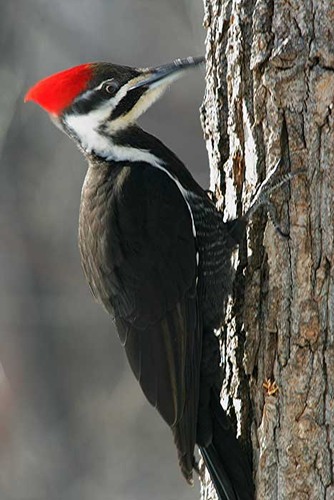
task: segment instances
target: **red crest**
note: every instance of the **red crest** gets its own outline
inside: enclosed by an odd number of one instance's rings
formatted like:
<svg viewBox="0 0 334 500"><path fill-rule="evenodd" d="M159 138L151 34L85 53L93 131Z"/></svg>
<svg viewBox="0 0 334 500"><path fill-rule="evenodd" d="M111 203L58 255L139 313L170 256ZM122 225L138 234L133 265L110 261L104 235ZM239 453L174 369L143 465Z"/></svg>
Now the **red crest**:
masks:
<svg viewBox="0 0 334 500"><path fill-rule="evenodd" d="M56 115L60 114L66 107L70 105L79 94L86 89L93 73L92 64L87 63L57 73L43 79L38 82L29 90L25 96L24 101L34 101L48 112Z"/></svg>

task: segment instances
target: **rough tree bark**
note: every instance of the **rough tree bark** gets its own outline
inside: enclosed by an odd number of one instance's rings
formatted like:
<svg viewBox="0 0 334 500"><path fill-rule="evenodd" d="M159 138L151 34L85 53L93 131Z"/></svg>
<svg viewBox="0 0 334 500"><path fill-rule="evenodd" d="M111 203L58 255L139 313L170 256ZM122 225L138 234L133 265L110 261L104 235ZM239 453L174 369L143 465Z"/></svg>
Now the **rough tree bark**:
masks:
<svg viewBox="0 0 334 500"><path fill-rule="evenodd" d="M211 184L228 218L244 211L257 185L280 158L284 159L284 169L293 171L305 167L307 176L299 176L274 196L282 227L288 229L290 240L280 237L264 213L254 217L247 234L247 244L240 250L236 260L236 281L224 328L222 347L225 375L221 400L236 422L241 441L252 455L257 499L334 499L334 152L334 2L329 0L204 0L205 13L207 69L207 87L202 112L202 119L211 168ZM202 500L214 499L208 479L202 485Z"/></svg>

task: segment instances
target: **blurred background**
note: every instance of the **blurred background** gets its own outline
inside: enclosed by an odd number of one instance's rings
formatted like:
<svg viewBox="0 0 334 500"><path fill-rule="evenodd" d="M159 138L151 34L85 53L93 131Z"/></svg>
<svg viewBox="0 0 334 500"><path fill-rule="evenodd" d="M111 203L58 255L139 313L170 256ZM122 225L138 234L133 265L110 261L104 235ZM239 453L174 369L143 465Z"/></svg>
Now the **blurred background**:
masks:
<svg viewBox="0 0 334 500"><path fill-rule="evenodd" d="M204 54L204 36L201 0L0 0L0 229L0 500L189 500L198 498L198 481L191 489L181 477L171 433L155 411L146 402L129 368L110 319L101 307L94 302L81 272L77 242L77 222L81 188L86 169L85 161L73 143L52 125L46 114L33 104L23 104L23 97L28 87L44 76L83 62L102 60L128 65L147 66L162 64L176 58ZM142 126L160 138L177 153L204 187L208 186L207 158L198 113L204 90L204 70L197 70L183 77L141 121Z"/></svg>

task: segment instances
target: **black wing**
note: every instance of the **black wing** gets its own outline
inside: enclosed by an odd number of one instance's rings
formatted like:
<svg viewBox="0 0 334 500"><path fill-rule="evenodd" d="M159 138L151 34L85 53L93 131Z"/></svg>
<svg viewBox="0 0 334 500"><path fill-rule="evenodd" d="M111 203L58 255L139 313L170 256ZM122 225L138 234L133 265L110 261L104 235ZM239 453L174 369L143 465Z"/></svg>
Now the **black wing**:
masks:
<svg viewBox="0 0 334 500"><path fill-rule="evenodd" d="M106 246L107 264L104 271L105 288L110 291L109 297L115 316L118 332L127 354L131 367L147 398L172 428L178 450L181 467L186 478L191 481L193 465L193 453L196 437L201 347L201 325L198 306L196 249L189 209L175 182L165 173L156 168L141 163L129 167L125 167L114 186L107 228Z"/></svg>

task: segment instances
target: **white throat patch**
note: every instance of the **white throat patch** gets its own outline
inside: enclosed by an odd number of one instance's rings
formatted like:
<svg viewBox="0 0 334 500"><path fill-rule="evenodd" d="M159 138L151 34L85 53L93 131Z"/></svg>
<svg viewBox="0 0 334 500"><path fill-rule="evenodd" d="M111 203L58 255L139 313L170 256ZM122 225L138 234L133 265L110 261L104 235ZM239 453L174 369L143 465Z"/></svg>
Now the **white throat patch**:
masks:
<svg viewBox="0 0 334 500"><path fill-rule="evenodd" d="M73 114L65 115L64 120L67 126L75 135L78 139L83 150L90 154L93 150L99 155L106 157L111 147L110 140L99 132L98 130L101 125L107 118L110 112L109 108L101 108L92 111L87 114L79 114L77 115Z"/></svg>
<svg viewBox="0 0 334 500"><path fill-rule="evenodd" d="M90 153L94 153L107 161L118 161L141 162L145 162L155 166L161 166L162 162L153 154L147 150L114 144L112 139L112 135L104 135L91 126L95 121L97 129L106 118L105 110L99 110L95 110L86 115L69 115L65 120L68 127L74 131L80 141L81 145L85 152ZM108 109L108 114L111 112Z"/></svg>

